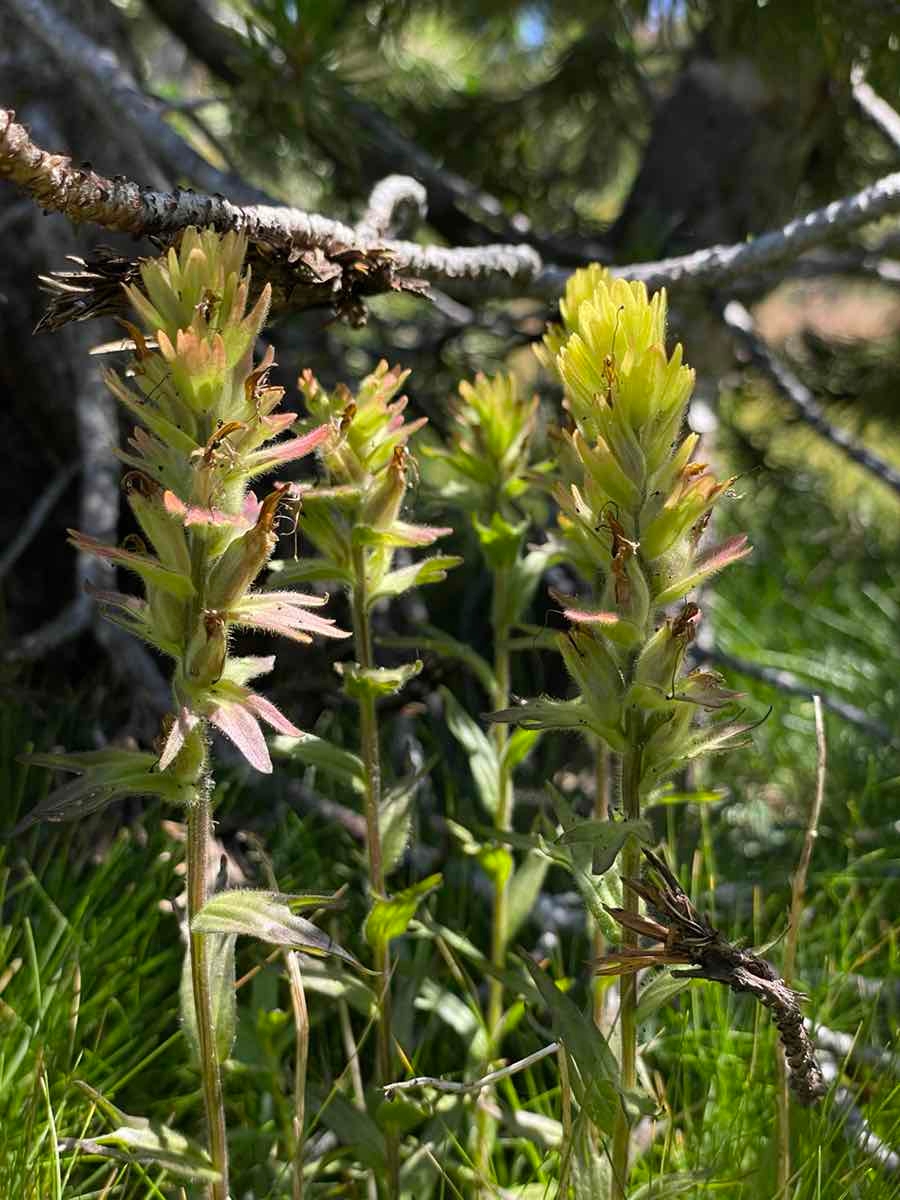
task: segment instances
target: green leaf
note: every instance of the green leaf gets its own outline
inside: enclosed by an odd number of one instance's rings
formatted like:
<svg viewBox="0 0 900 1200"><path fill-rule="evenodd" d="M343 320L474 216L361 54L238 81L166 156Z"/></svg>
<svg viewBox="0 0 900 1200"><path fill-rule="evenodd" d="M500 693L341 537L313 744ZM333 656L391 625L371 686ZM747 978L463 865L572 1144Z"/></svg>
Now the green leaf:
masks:
<svg viewBox="0 0 900 1200"><path fill-rule="evenodd" d="M500 615L500 620L505 622L507 628L517 625L533 599L537 587L546 569L555 561L559 561L562 557L558 549L548 543L532 549L513 564L506 591L506 611Z"/></svg>
<svg viewBox="0 0 900 1200"><path fill-rule="evenodd" d="M335 1134L348 1156L354 1157L383 1177L386 1167L386 1159L384 1137L375 1120L364 1110L358 1108L336 1089L326 1095L316 1085L310 1085L308 1102L311 1111L317 1113L318 1120Z"/></svg>
<svg viewBox="0 0 900 1200"><path fill-rule="evenodd" d="M500 756L500 764L506 771L511 773L527 756L536 743L540 740L542 731L533 729L517 728L511 734Z"/></svg>
<svg viewBox="0 0 900 1200"><path fill-rule="evenodd" d="M234 1040L236 1024L235 957L236 934L207 935L207 956L211 1005L218 1061L222 1064L229 1057ZM179 997L183 1024L196 1062L200 1062L200 1048L190 960L190 943L184 955Z"/></svg>
<svg viewBox="0 0 900 1200"><path fill-rule="evenodd" d="M413 775L387 791L383 797L379 809L379 827L382 847L383 869L386 874L390 873L402 857L409 839L413 811L412 803L422 783L429 775L438 760L436 756L429 760Z"/></svg>
<svg viewBox="0 0 900 1200"><path fill-rule="evenodd" d="M437 555L419 561L402 568L388 572L370 595L370 604L382 598L399 596L413 588L441 582L446 578L447 571L457 566L464 561L461 557L450 555Z"/></svg>
<svg viewBox="0 0 900 1200"><path fill-rule="evenodd" d="M726 789L721 789L682 792L670 790L657 793L650 796L645 803L646 808L665 806L676 806L692 804L703 805L710 804L722 801L726 796Z"/></svg>
<svg viewBox="0 0 900 1200"><path fill-rule="evenodd" d="M269 566L270 572L275 572L275 578L270 580L266 587L282 589L296 583L323 582L341 584L351 588L354 576L350 570L331 559L320 557L312 558L302 557L297 559L283 559L270 562Z"/></svg>
<svg viewBox="0 0 900 1200"><path fill-rule="evenodd" d="M419 905L426 896L440 886L442 879L441 874L434 874L389 898L377 898L367 917L364 926L364 936L372 947L385 946L393 939L404 934Z"/></svg>
<svg viewBox="0 0 900 1200"><path fill-rule="evenodd" d="M358 756L316 735L306 734L300 737L276 736L271 743L275 753L298 761L321 770L360 795L365 793L365 774L363 762Z"/></svg>
<svg viewBox="0 0 900 1200"><path fill-rule="evenodd" d="M59 1149L128 1162L153 1163L180 1177L199 1182L214 1182L220 1178L207 1153L201 1146L167 1126L125 1113L88 1085L78 1081L78 1085L113 1123L118 1122L118 1127L111 1132L95 1138L59 1139Z"/></svg>
<svg viewBox="0 0 900 1200"><path fill-rule="evenodd" d="M526 953L523 960L551 1014L555 1031L577 1069L578 1078L573 1079L573 1089L580 1104L589 1114L593 1122L602 1131L611 1133L620 1105L618 1090L618 1065L602 1034L566 994L557 987L546 973Z"/></svg>
<svg viewBox="0 0 900 1200"><path fill-rule="evenodd" d="M630 1194L629 1200L670 1200L675 1197L697 1194L698 1185L705 1193L711 1182L710 1171L696 1170L670 1173L640 1186ZM723 1181L720 1185L728 1192L741 1186L736 1180Z"/></svg>
<svg viewBox="0 0 900 1200"><path fill-rule="evenodd" d="M489 525L483 524L476 515L472 517L472 523L479 541L485 561L492 572L500 572L512 568L520 554L529 523L527 519L514 525L506 520L496 511L492 513ZM507 626L512 622L506 621Z"/></svg>
<svg viewBox="0 0 900 1200"><path fill-rule="evenodd" d="M495 745L483 730L462 707L447 688L441 688L447 725L451 733L467 753L469 764L480 800L489 815L495 816L499 800L499 763Z"/></svg>
<svg viewBox="0 0 900 1200"><path fill-rule="evenodd" d="M689 986L691 980L674 976L668 970L664 970L655 976L640 992L635 1017L638 1024L646 1020L671 999Z"/></svg>
<svg viewBox="0 0 900 1200"><path fill-rule="evenodd" d="M507 910L507 925L505 936L508 942L515 938L521 926L532 910L540 892L550 861L545 854L538 851L530 851L513 875L508 887Z"/></svg>
<svg viewBox="0 0 900 1200"><path fill-rule="evenodd" d="M377 639L378 644L387 648L408 649L417 652L427 652L436 654L440 658L456 659L468 667L489 696L493 696L496 685L491 665L468 645L449 636L431 626L422 626L421 636L411 637L386 637Z"/></svg>
<svg viewBox="0 0 900 1200"><path fill-rule="evenodd" d="M585 820L563 831L557 839L557 844L566 846L587 845L593 849L592 872L596 875L602 875L612 866L628 837L632 836L647 844L652 843L653 837L649 823L643 820L631 821Z"/></svg>
<svg viewBox="0 0 900 1200"><path fill-rule="evenodd" d="M343 689L346 694L358 700L368 697L377 698L397 694L413 678L422 670L422 661L417 661L395 668L361 668L357 664L343 663L335 663L335 669L344 681Z"/></svg>
<svg viewBox="0 0 900 1200"><path fill-rule="evenodd" d="M333 901L333 897L288 895L267 891L235 889L221 892L212 897L194 919L191 927L193 932L247 935L275 945L285 946L314 956L334 955L357 969L364 969L357 960L313 924L291 911L295 907L320 907Z"/></svg>

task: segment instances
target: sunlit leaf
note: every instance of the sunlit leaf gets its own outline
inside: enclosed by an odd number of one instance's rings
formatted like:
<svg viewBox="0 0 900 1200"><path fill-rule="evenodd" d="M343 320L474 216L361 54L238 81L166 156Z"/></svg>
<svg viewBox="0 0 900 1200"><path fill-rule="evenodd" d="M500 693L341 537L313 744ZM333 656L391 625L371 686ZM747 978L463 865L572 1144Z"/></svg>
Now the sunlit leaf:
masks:
<svg viewBox="0 0 900 1200"><path fill-rule="evenodd" d="M193 932L247 935L269 943L320 956L334 955L358 969L363 969L356 959L316 926L291 911L295 907L321 907L334 897L283 895L275 892L237 889L216 893L191 922Z"/></svg>
<svg viewBox="0 0 900 1200"><path fill-rule="evenodd" d="M389 898L377 898L367 917L364 926L364 934L368 943L374 947L385 946L393 939L404 934L421 901L442 883L442 875L434 874Z"/></svg>

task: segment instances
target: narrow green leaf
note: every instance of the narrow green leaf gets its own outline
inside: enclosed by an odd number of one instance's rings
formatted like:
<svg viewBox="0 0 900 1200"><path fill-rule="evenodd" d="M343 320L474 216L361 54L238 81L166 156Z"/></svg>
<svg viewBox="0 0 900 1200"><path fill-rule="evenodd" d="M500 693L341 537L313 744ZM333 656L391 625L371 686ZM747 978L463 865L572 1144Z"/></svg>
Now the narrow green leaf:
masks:
<svg viewBox="0 0 900 1200"><path fill-rule="evenodd" d="M330 898L283 895L275 892L250 890L227 890L212 897L193 920L192 932L248 935L271 944L284 946L315 956L334 955L358 969L364 969L353 956L310 922L294 913L292 906L320 907Z"/></svg>
<svg viewBox="0 0 900 1200"><path fill-rule="evenodd" d="M499 763L496 748L485 732L462 707L447 688L441 688L447 725L451 733L467 753L470 767L479 797L488 814L492 816L496 814L499 796Z"/></svg>
<svg viewBox="0 0 900 1200"><path fill-rule="evenodd" d="M365 774L362 760L356 755L316 735L305 734L299 738L282 735L275 737L271 744L274 752L322 770L326 774L336 779L358 794L363 794L365 790Z"/></svg>
<svg viewBox="0 0 900 1200"><path fill-rule="evenodd" d="M413 802L420 786L429 775L438 760L433 756L416 773L392 788L383 796L379 810L379 827L382 847L383 869L386 874L390 873L401 859L409 840L413 810Z"/></svg>
<svg viewBox="0 0 900 1200"><path fill-rule="evenodd" d="M517 728L511 733L500 757L501 764L506 771L511 772L527 757L533 747L540 739L542 731L535 729Z"/></svg>
<svg viewBox="0 0 900 1200"><path fill-rule="evenodd" d="M557 839L557 844L568 846L589 846L593 849L592 872L600 876L612 866L628 837L632 836L647 844L652 843L652 829L647 821L617 821L585 820L563 831Z"/></svg>
<svg viewBox="0 0 900 1200"><path fill-rule="evenodd" d="M508 888L507 911L507 928L505 932L507 943L515 938L520 928L532 910L540 892L550 861L547 856L538 851L531 851L514 873Z"/></svg>
<svg viewBox="0 0 900 1200"><path fill-rule="evenodd" d="M578 1071L578 1085L573 1081L579 1103L588 1111L592 1121L603 1131L611 1131L620 1107L618 1092L618 1065L602 1034L574 1003L528 955L524 953L523 960L542 997L544 1003L550 1011L556 1033Z"/></svg>
<svg viewBox="0 0 900 1200"><path fill-rule="evenodd" d="M218 1059L221 1064L229 1057L234 1040L236 1024L235 957L236 934L208 935L207 942L207 957L209 968L209 986ZM179 997L183 1024L196 1062L201 1059L190 960L190 945L184 955Z"/></svg>
<svg viewBox="0 0 900 1200"><path fill-rule="evenodd" d="M408 926L422 900L442 883L441 874L434 874L389 898L380 898L376 900L366 919L364 926L364 935L368 943L374 947L385 946L393 939L405 933Z"/></svg>
<svg viewBox="0 0 900 1200"><path fill-rule="evenodd" d="M417 561L407 566L388 572L371 594L370 599L372 603L379 599L399 596L415 587L420 587L440 582L444 580L448 571L463 562L462 557L451 555L437 555Z"/></svg>
<svg viewBox="0 0 900 1200"><path fill-rule="evenodd" d="M443 659L454 659L463 663L475 676L489 697L494 694L495 682L491 665L480 655L466 644L453 638L434 627L426 625L421 628L421 635L414 637L385 637L377 639L379 645L384 647L432 653Z"/></svg>
<svg viewBox="0 0 900 1200"><path fill-rule="evenodd" d="M335 669L344 681L343 692L356 699L360 699L368 696L376 698L397 694L405 685L421 671L423 665L420 660L395 668L361 668L357 664L343 663L335 663Z"/></svg>
<svg viewBox="0 0 900 1200"><path fill-rule="evenodd" d="M637 1006L635 1017L638 1024L646 1020L671 999L690 985L690 980L672 975L667 969L658 974L647 984L641 989Z"/></svg>
<svg viewBox="0 0 900 1200"><path fill-rule="evenodd" d="M213 1182L220 1178L207 1153L201 1146L167 1126L122 1112L92 1088L79 1081L79 1085L108 1117L120 1121L119 1128L95 1138L59 1139L59 1149L65 1151L72 1151L128 1162L153 1163L180 1177L200 1182Z"/></svg>

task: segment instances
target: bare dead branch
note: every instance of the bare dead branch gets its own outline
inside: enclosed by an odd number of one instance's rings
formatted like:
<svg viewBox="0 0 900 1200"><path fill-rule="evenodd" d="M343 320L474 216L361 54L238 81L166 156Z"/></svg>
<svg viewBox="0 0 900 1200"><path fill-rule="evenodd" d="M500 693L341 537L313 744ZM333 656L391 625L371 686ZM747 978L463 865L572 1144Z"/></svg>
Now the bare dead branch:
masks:
<svg viewBox="0 0 900 1200"><path fill-rule="evenodd" d="M882 1072L896 1079L900 1079L900 1054L860 1043L858 1038L819 1024L814 1024L808 1020L804 1023L816 1045L839 1060L848 1060L853 1063Z"/></svg>
<svg viewBox="0 0 900 1200"><path fill-rule="evenodd" d="M696 644L692 648L692 655L701 661L709 662L765 683L788 695L793 695L810 700L818 693L824 707L849 722L857 725L881 741L890 743L895 741L895 734L886 724L873 717L864 710L841 699L824 693L818 688L810 686L789 671L765 666L731 654L717 647L701 647Z"/></svg>
<svg viewBox="0 0 900 1200"><path fill-rule="evenodd" d="M365 276L367 291L357 286L356 295L414 286L410 275L451 285L472 285L481 296L522 295L556 297L570 272L566 268L543 265L537 252L529 245L495 245L447 248L389 239L374 243L361 239L355 230L340 222L292 208L259 205L243 207L217 195L188 192L161 193L122 179L109 180L88 168L74 168L67 157L50 154L35 145L10 113L0 111L0 173L25 189L47 210L62 212L70 218L128 232L172 236L190 225L245 231L250 241L283 255L305 250L322 251L326 268L342 254L351 256L357 278ZM900 211L900 175L887 176L859 192L748 242L733 246L715 246L693 254L658 262L613 267L614 275L642 280L652 287L673 284L712 287L738 275L771 266L891 212ZM15 0L36 5L41 0Z"/></svg>
<svg viewBox="0 0 900 1200"><path fill-rule="evenodd" d="M771 965L761 957L733 946L693 905L667 864L651 851L644 849L644 873L641 879L623 878L622 883L649 905L647 918L618 907L607 909L622 928L663 943L663 948L649 949L627 944L599 959L598 973L609 975L632 974L645 967L657 965L688 965L691 969L678 974L722 983L737 993L749 994L771 1012L778 1028L789 1069L789 1084L799 1102L809 1106L823 1097L826 1088L800 1010L801 995L788 986Z"/></svg>
<svg viewBox="0 0 900 1200"><path fill-rule="evenodd" d="M856 1102L855 1098L848 1088L840 1086L835 1089L831 1113L841 1124L843 1134L848 1143L864 1153L887 1174L900 1173L900 1154L876 1134ZM828 1055L824 1055L822 1061L823 1076L829 1084L838 1079L840 1072L839 1064Z"/></svg>
<svg viewBox="0 0 900 1200"><path fill-rule="evenodd" d="M874 90L865 80L864 71L858 67L853 70L851 78L853 98L860 110L879 130L896 151L900 151L900 114L883 99Z"/></svg>
<svg viewBox="0 0 900 1200"><path fill-rule="evenodd" d="M425 188L415 179L402 175L389 175L378 182L371 191L365 213L356 228L357 235L364 239L384 237L402 232L412 232L416 224L425 220L427 213L427 194Z"/></svg>
<svg viewBox="0 0 900 1200"><path fill-rule="evenodd" d="M811 392L782 361L775 356L758 334L752 316L744 306L736 301L731 301L724 308L723 319L753 363L775 386L780 394L789 401L798 416L843 453L900 495L900 471L860 444L846 431L832 425Z"/></svg>

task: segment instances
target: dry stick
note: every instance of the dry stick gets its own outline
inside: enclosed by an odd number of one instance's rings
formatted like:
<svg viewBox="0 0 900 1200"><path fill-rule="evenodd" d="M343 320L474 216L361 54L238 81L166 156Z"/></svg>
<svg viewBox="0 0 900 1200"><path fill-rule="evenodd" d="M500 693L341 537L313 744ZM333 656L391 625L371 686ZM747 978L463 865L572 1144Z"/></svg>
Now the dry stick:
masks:
<svg viewBox="0 0 900 1200"><path fill-rule="evenodd" d="M900 151L900 115L865 82L864 71L859 67L855 67L851 74L852 92L854 100L865 116L871 120L895 150Z"/></svg>
<svg viewBox="0 0 900 1200"><path fill-rule="evenodd" d="M350 1075L355 1107L361 1112L366 1113L366 1102L357 1046L353 1032L348 1003L344 997L339 997L337 1003L342 1040L348 1063L347 1069ZM367 1192L368 1200L377 1200L377 1186L374 1171L370 1170L367 1174Z"/></svg>
<svg viewBox="0 0 900 1200"><path fill-rule="evenodd" d="M725 305L723 312L724 321L748 354L753 364L774 384L781 395L788 400L800 418L851 459L863 467L900 496L900 471L857 442L848 432L832 425L811 392L788 367L771 352L757 332L752 316L744 306L735 300Z"/></svg>
<svg viewBox="0 0 900 1200"><path fill-rule="evenodd" d="M807 877L824 799L827 762L827 747L822 704L819 695L813 697L817 750L816 783L814 798L809 813L801 856L793 878L789 922L784 954L783 979L787 987L792 987L796 963L799 929L803 910ZM776 1061L777 1176L779 1196L787 1200L791 1174L790 1149L790 1120L787 1071L784 1057L780 1052Z"/></svg>
<svg viewBox="0 0 900 1200"><path fill-rule="evenodd" d="M410 1079L387 1084L382 1088L387 1099L391 1099L396 1093L424 1088L431 1088L445 1094L463 1095L474 1094L537 1063L547 1057L558 1053L562 1047L562 1042L555 1041L520 1060L491 1072L473 1081L460 1082L429 1076L418 1076Z"/></svg>
<svg viewBox="0 0 900 1200"><path fill-rule="evenodd" d="M172 235L191 225L245 231L251 240L278 247L354 248L362 252L377 248L361 240L350 226L293 208L258 206L242 207L218 195L156 192L123 179L111 180L88 169L76 169L65 156L53 155L36 146L11 113L0 110L0 173L27 190L46 211L63 212L72 219L135 233ZM747 241L731 245L716 245L688 255L652 262L612 267L613 275L642 280L649 288L667 285L720 286L739 276L771 267L891 213L900 212L900 172L883 177L866 188ZM571 272L568 267L545 265L535 250L528 245L492 245L475 248L426 246L386 238L376 247L389 251L394 269L446 284L478 283L479 296L524 295L555 299Z"/></svg>

